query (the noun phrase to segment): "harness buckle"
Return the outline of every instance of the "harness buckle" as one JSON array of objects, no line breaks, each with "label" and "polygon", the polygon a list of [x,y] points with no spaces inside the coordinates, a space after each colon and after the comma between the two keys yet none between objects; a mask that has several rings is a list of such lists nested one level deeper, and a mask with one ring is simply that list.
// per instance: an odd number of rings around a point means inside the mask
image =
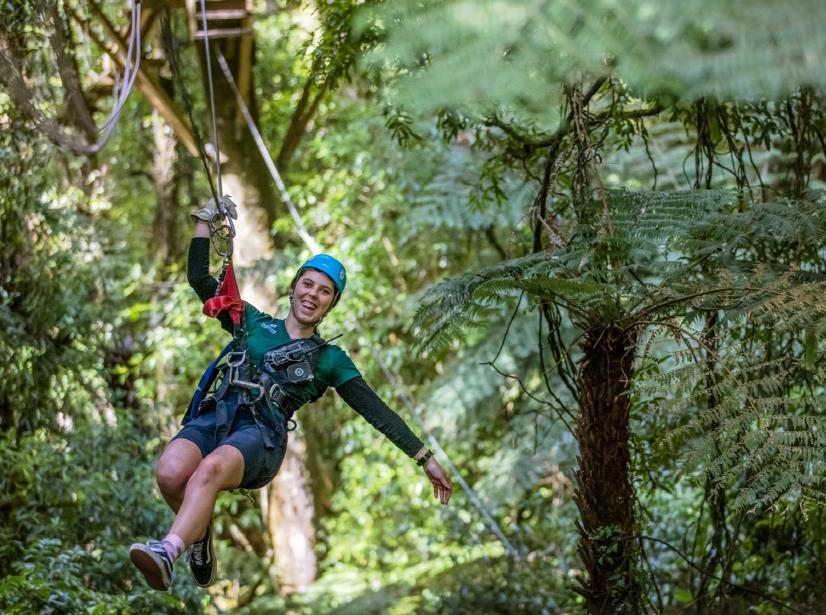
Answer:
[{"label": "harness buckle", "polygon": [[240,351],[233,351],[227,354],[226,363],[229,367],[233,368],[237,368],[243,365],[246,359],[246,352],[242,350]]},{"label": "harness buckle", "polygon": [[266,400],[271,410],[278,411],[285,416],[287,423],[287,431],[294,431],[297,427],[297,422],[293,419],[294,411],[290,410],[287,403],[289,401],[288,394],[280,384],[274,382],[266,391]]}]

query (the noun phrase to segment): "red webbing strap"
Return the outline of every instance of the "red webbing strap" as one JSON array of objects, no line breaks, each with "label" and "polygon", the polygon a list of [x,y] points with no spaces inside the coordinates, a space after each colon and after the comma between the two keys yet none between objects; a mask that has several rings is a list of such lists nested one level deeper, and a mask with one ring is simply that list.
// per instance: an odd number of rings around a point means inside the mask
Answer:
[{"label": "red webbing strap", "polygon": [[207,300],[204,304],[203,309],[203,313],[210,317],[217,317],[220,312],[227,310],[234,325],[239,325],[241,321],[241,317],[243,310],[243,304],[238,287],[233,268],[231,264],[227,264],[224,269],[221,283],[218,289],[216,296]]}]

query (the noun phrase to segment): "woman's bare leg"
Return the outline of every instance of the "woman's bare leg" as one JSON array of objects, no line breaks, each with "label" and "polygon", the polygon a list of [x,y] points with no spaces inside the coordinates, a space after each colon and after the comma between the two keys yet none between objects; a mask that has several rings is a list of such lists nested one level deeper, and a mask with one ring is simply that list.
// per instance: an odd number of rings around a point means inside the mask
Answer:
[{"label": "woman's bare leg", "polygon": [[188,481],[204,458],[198,446],[194,443],[185,439],[175,439],[169,443],[163,452],[159,460],[156,472],[156,481],[163,497],[172,510],[177,513],[183,500]]},{"label": "woman's bare leg", "polygon": [[197,466],[188,481],[174,521],[168,534],[180,537],[186,547],[203,537],[212,516],[217,495],[220,491],[233,489],[239,486],[243,478],[244,460],[240,451],[233,446],[223,445],[205,457]]}]

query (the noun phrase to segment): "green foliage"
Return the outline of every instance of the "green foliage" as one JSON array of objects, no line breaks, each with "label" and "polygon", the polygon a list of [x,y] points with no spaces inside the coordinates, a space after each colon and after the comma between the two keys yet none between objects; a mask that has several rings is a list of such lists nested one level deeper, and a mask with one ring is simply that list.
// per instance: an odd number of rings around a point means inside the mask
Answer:
[{"label": "green foliage", "polygon": [[[349,100],[328,105],[319,121],[325,128],[307,142],[291,174],[302,183],[291,191],[314,237],[327,249],[349,255],[350,281],[345,300],[323,324],[324,334],[346,333],[339,343],[349,350],[370,381],[387,400],[402,399],[405,393],[386,383],[371,355],[374,348],[393,371],[403,370],[412,385],[407,385],[427,411],[421,416],[436,434],[446,433],[451,455],[468,478],[496,477],[487,484],[475,485],[498,519],[523,515],[542,526],[540,489],[530,512],[521,512],[521,494],[533,488],[531,472],[514,486],[508,480],[508,469],[518,472],[528,469],[538,458],[517,446],[507,458],[496,457],[497,439],[525,438],[532,443],[528,415],[518,432],[502,433],[503,417],[498,416],[501,392],[519,388],[504,381],[501,391],[483,369],[471,370],[450,356],[449,372],[432,385],[434,353],[423,363],[406,346],[420,334],[416,328],[408,328],[420,286],[446,273],[445,262],[458,271],[468,262],[496,258],[495,242],[479,242],[484,232],[517,223],[524,203],[506,202],[492,213],[481,195],[477,211],[466,208],[465,195],[477,193],[467,166],[480,160],[464,148],[437,144],[400,153],[387,137],[380,119],[369,117],[370,106]],[[321,519],[317,547],[323,557],[320,589],[346,578],[347,592],[337,589],[313,602],[317,610],[327,599],[338,605],[376,582],[390,583],[422,558],[438,567],[449,557],[467,558],[464,547],[452,545],[450,537],[461,532],[482,549],[490,530],[474,508],[458,494],[452,506],[436,515],[426,484],[415,467],[399,467],[398,453],[346,408],[331,408],[332,399],[325,399],[324,406],[302,409],[299,421],[306,430],[310,421],[323,427],[309,442],[313,464],[336,468],[333,487],[318,486],[325,509],[333,509]],[[467,388],[462,411],[449,397],[459,382],[467,383],[470,371],[483,389]],[[288,265],[303,255],[283,250],[277,260],[284,265],[283,285],[289,280]],[[365,330],[356,336],[348,324],[354,313]],[[395,408],[415,427],[420,425],[403,404]],[[475,355],[489,358],[495,355],[495,340]],[[491,421],[482,421],[474,414],[482,405]],[[421,228],[428,228],[427,250],[423,250]],[[541,531],[538,527],[530,542],[539,548]],[[520,362],[532,354],[518,347]],[[286,220],[276,230],[287,233],[290,222]],[[466,436],[454,443],[450,434],[461,432]]]},{"label": "green foliage", "polygon": [[702,2],[636,0],[632,2],[516,2],[455,0],[422,2],[412,1],[385,3],[362,18],[365,23],[380,22],[387,31],[385,43],[371,54],[369,61],[392,66],[402,77],[394,88],[396,100],[426,114],[444,107],[462,109],[479,118],[501,108],[514,110],[517,115],[539,124],[556,124],[566,85],[584,76],[617,76],[648,98],[669,102],[706,97],[754,101],[787,96],[803,85],[822,87],[825,83],[816,63],[826,44],[818,3],[814,0],[799,0],[788,11],[767,0],[745,4],[736,1],[718,2],[711,6]]},{"label": "green foliage", "polygon": [[[774,298],[765,305],[760,302],[742,308],[743,318],[760,319],[763,327],[770,327],[774,337],[762,341],[753,337],[728,344],[723,355],[713,355],[705,369],[690,360],[690,353],[709,352],[683,338],[687,345],[674,350],[675,366],[652,379],[641,379],[640,387],[650,392],[653,381],[662,392],[664,383],[670,382],[670,395],[645,404],[648,410],[661,414],[657,406],[671,408],[666,413],[687,419],[671,432],[670,443],[690,443],[685,461],[688,467],[705,467],[719,488],[727,484],[737,489],[732,504],[736,508],[761,509],[782,504],[784,497],[804,495],[822,500],[824,484],[822,418],[817,410],[821,394],[822,364],[813,369],[806,365],[802,344],[806,322],[799,323],[799,311],[816,312],[818,308],[800,307],[816,304],[823,291],[820,284],[798,287],[795,291],[774,286],[764,288]],[[783,338],[788,339],[788,354],[772,358],[772,346]],[[696,407],[709,406],[708,411],[696,415]],[[740,321],[733,319],[730,330],[736,331]]]},{"label": "green foliage", "polygon": [[[169,596],[149,590],[128,562],[127,546],[138,537],[154,532],[169,517],[161,503],[151,497],[151,476],[143,470],[155,452],[145,448],[128,431],[98,424],[77,427],[59,438],[42,431],[25,437],[17,444],[4,434],[0,454],[5,477],[0,482],[0,500],[4,505],[0,578],[0,608],[5,613],[26,613],[46,611],[61,613],[89,612],[110,613],[193,612],[201,598],[185,584],[180,584]],[[128,425],[128,416],[120,419]]]},{"label": "green foliage", "polygon": [[[571,231],[572,238],[564,248],[506,260],[435,286],[423,299],[417,316],[428,333],[422,342],[425,347],[473,326],[484,325],[503,318],[502,310],[513,298],[525,293],[535,302],[546,301],[562,304],[580,325],[586,325],[602,309],[609,309],[610,304],[623,302],[628,310],[649,304],[643,311],[658,305],[657,286],[666,286],[672,279],[686,279],[693,263],[685,263],[693,233],[699,228],[697,241],[703,240],[702,230],[718,221],[717,212],[735,196],[723,193],[656,193],[616,191],[606,194],[606,203],[610,206],[611,216],[605,223],[611,232],[603,234],[586,225]],[[601,272],[610,268],[613,284],[605,284]],[[706,251],[715,252],[719,242],[706,239]],[[594,261],[594,254],[600,254],[601,264]]]},{"label": "green foliage", "polygon": [[[592,154],[587,138],[599,139],[599,148],[621,145],[645,169],[635,177],[609,178],[616,184],[662,173],[689,187],[725,187],[720,192],[656,192],[604,190],[597,180],[580,193],[574,169],[563,168],[534,202],[533,215],[544,216],[535,226],[533,254],[476,267],[437,286],[426,296],[418,315],[425,349],[452,348],[495,330],[523,292],[538,307],[550,305],[581,330],[607,323],[650,329],[653,338],[677,341],[659,357],[649,345],[641,359],[642,368],[653,370],[672,353],[686,368],[645,389],[666,424],[683,424],[694,437],[689,445],[685,434],[668,440],[669,449],[656,452],[669,472],[708,470],[712,496],[726,489],[739,496],[731,501],[735,511],[820,493],[823,422],[811,412],[822,393],[818,383],[815,334],[823,317],[814,299],[820,292],[809,271],[820,271],[821,206],[798,191],[811,170],[778,162],[779,175],[765,173],[765,161],[785,159],[764,136],[788,139],[779,105],[729,106],[703,102],[673,108],[684,124],[662,134],[669,138],[689,126],[697,130],[697,142],[674,138],[679,148],[664,160],[651,154],[648,126],[626,121],[637,102],[627,98],[617,107],[607,107],[612,93],[598,92],[586,117],[569,116],[567,121],[591,122],[592,134],[571,134],[565,120],[542,131],[558,119],[537,115],[530,96],[562,99],[565,86],[579,79],[579,69],[594,77],[610,72],[643,91],[671,100],[709,92],[691,84],[686,70],[665,90],[658,90],[657,79],[622,52],[610,68],[587,64],[593,46],[581,46],[575,71],[562,62],[548,85],[535,83],[547,72],[532,69],[519,44],[501,43],[509,28],[480,35],[491,22],[482,11],[458,24],[453,18],[462,12],[463,2],[445,2],[411,7],[400,2],[387,9],[389,43],[380,56],[406,65],[397,84],[395,103],[420,110],[460,109],[476,122],[480,145],[495,151],[500,162],[513,158],[525,166],[525,176],[539,186],[539,164],[563,164],[567,157],[578,156],[578,164]],[[640,26],[597,18],[601,7],[589,7],[573,36],[589,37],[589,28]],[[721,310],[726,316],[713,333],[725,339],[722,352],[709,345],[697,323]],[[534,88],[495,87],[482,97],[472,91],[509,78],[512,66],[519,76],[532,75]],[[568,35],[563,12],[553,14],[563,33],[523,45],[554,56],[547,47]],[[719,96],[754,98],[754,91],[776,93],[758,79],[747,87],[741,82]],[[526,34],[543,22],[539,13],[526,17],[524,3],[506,15],[522,22]],[[500,72],[449,87],[461,64],[463,76],[498,66]],[[810,156],[805,137],[788,145],[800,157]],[[673,466],[675,445],[691,452],[682,466]],[[536,142],[550,148],[548,163],[532,156]],[[643,59],[657,57],[658,68],[668,65],[668,50],[644,55]],[[787,184],[798,198],[771,200]],[[760,343],[754,335],[769,322],[772,333]],[[807,96],[801,94],[788,101],[789,116]],[[645,150],[633,149],[634,133],[645,141]],[[596,35],[601,51],[613,39]],[[570,342],[560,354],[577,357]],[[673,395],[675,378],[687,393]],[[796,361],[804,347],[808,368]],[[789,81],[784,92],[793,92],[800,82]],[[687,60],[702,63],[705,50]],[[806,126],[811,116],[802,114],[799,125]],[[642,414],[653,407],[650,402],[639,407]],[[510,122],[499,119],[516,109]],[[724,30],[733,24],[716,19]],[[749,339],[748,350],[738,340]],[[720,68],[711,61],[708,70]]]},{"label": "green foliage", "polygon": [[[195,593],[182,568],[169,596],[148,591],[124,555],[129,542],[156,535],[170,514],[152,488],[152,462],[176,426],[198,374],[227,337],[206,318],[183,280],[181,252],[168,269],[158,269],[150,130],[158,126],[141,97],[132,95],[118,133],[98,161],[76,161],[50,149],[19,121],[4,95],[0,206],[0,348],[15,359],[0,369],[0,407],[7,434],[0,448],[0,610],[7,612],[210,612],[233,603],[239,612],[428,613],[574,612],[583,609],[570,580],[584,575],[577,554],[577,509],[572,499],[580,335],[590,327],[610,323],[642,330],[631,394],[633,477],[655,609],[689,608],[712,595],[718,605],[769,612],[755,590],[797,605],[823,603],[822,440],[822,199],[812,192],[824,183],[812,170],[822,164],[823,78],[810,59],[823,54],[822,13],[812,0],[781,8],[766,3],[602,2],[287,2],[256,22],[256,104],[268,142],[280,143],[305,89],[321,97],[284,177],[312,236],[346,261],[352,277],[344,303],[324,323],[323,334],[338,335],[372,384],[412,424],[438,438],[491,519],[458,487],[449,508],[436,506],[420,471],[332,396],[302,411],[315,481],[321,578],[309,591],[287,598],[275,594],[267,554],[238,549],[231,535],[259,535],[264,525],[254,499],[238,493],[222,496],[215,513],[221,579],[213,594]],[[62,92],[45,75],[48,32],[39,27],[16,39],[43,112],[57,119]],[[295,244],[291,219],[273,227],[285,247],[255,271],[283,289],[307,249]],[[175,177],[180,219],[202,183],[192,160],[183,159]],[[205,117],[195,57],[181,48],[198,118]],[[11,29],[34,20],[31,6],[12,2]],[[83,72],[98,70],[99,53],[91,47],[77,54]],[[514,561],[490,529],[496,522],[523,557]],[[405,386],[386,382],[374,351]],[[370,62],[354,68],[353,58],[373,46]],[[355,8],[363,20],[353,32],[347,26]]]},{"label": "green foliage", "polygon": [[82,264],[81,248],[92,236],[82,211],[89,201],[79,190],[51,185],[44,169],[57,169],[61,161],[38,141],[32,141],[32,132],[18,128],[3,131],[0,141],[4,163],[0,179],[4,188],[0,193],[0,212],[3,222],[0,232],[0,349],[7,358],[0,369],[0,426],[17,434],[30,433],[45,425],[54,425],[60,416],[71,416],[75,402],[92,407],[97,404],[96,395],[100,383],[95,372],[101,365],[93,353],[88,352],[87,339],[92,336],[101,289],[94,279],[95,271]]},{"label": "green foliage", "polygon": [[331,615],[353,615],[358,613],[398,615],[447,613],[492,615],[497,614],[524,613],[551,614],[576,608],[577,600],[568,586],[568,581],[560,572],[559,561],[547,556],[538,556],[519,563],[502,557],[480,557],[468,562],[458,563],[447,569],[436,573],[413,570],[403,582],[383,587],[381,591],[370,591],[345,605],[325,611]]}]

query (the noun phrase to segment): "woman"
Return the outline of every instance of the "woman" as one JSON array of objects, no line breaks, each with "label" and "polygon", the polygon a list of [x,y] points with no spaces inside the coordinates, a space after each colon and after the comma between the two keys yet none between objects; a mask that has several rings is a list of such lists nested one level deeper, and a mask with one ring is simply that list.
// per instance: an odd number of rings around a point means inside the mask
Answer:
[{"label": "woman", "polygon": [[[435,497],[446,506],[452,493],[451,480],[435,458],[399,416],[384,403],[366,383],[344,350],[321,339],[316,333],[317,326],[340,298],[346,283],[346,269],[330,255],[316,255],[299,268],[291,284],[289,312],[284,320],[275,318],[244,302],[240,345],[227,356],[219,383],[208,397],[185,418],[183,427],[164,450],[157,466],[157,482],[164,498],[177,515],[163,540],[134,544],[130,549],[130,558],[153,589],[166,590],[171,586],[173,563],[188,548],[189,567],[197,584],[205,588],[213,583],[216,569],[210,523],[217,494],[223,490],[263,487],[275,477],[286,452],[288,423],[297,408],[317,398],[330,386],[355,410],[423,468],[433,487]],[[197,222],[189,250],[188,281],[203,302],[214,297],[219,282],[209,274],[210,223],[220,216],[213,202],[192,215]],[[223,327],[231,332],[234,327],[226,310],[219,315]]]}]

